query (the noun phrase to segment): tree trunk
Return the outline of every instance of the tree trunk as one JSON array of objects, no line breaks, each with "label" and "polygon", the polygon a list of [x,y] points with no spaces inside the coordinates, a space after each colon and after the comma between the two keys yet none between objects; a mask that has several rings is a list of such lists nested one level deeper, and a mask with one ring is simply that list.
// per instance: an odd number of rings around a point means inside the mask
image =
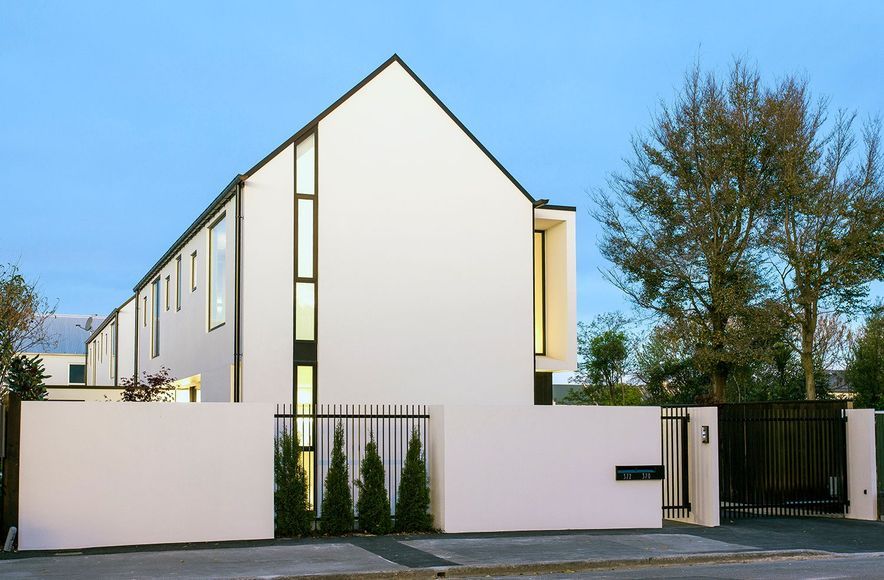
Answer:
[{"label": "tree trunk", "polygon": [[816,389],[814,371],[813,351],[815,331],[817,322],[817,317],[816,304],[804,307],[804,316],[801,326],[801,351],[800,356],[805,379],[805,394],[807,400],[816,400]]},{"label": "tree trunk", "polygon": [[726,371],[716,368],[712,374],[712,378],[713,396],[716,402],[723,402],[725,398],[725,388],[727,377]]}]

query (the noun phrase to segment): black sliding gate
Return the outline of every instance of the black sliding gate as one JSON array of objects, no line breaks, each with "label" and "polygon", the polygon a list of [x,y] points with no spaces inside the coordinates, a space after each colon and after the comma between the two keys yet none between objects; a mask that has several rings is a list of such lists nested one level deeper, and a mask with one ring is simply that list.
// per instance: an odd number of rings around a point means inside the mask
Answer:
[{"label": "black sliding gate", "polygon": [[800,515],[843,514],[848,510],[845,401],[823,401],[818,402],[800,402],[725,404],[718,407],[719,426],[720,504],[722,518]]},{"label": "black sliding gate", "polygon": [[690,419],[689,408],[682,406],[676,407],[661,407],[662,461],[664,472],[662,506],[664,518],[685,518],[689,516],[691,509],[689,483],[688,442],[689,435],[688,426]]}]

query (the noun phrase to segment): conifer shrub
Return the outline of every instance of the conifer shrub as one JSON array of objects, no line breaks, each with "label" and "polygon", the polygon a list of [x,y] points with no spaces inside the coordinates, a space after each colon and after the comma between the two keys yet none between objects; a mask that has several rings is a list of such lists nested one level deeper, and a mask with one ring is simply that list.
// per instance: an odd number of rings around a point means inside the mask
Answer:
[{"label": "conifer shrub", "polygon": [[342,424],[339,420],[335,428],[330,465],[325,480],[325,487],[321,507],[320,529],[325,534],[344,534],[352,531],[354,527],[354,519],[353,504],[349,481],[349,471],[347,459],[344,453],[344,432]]},{"label": "conifer shrub", "polygon": [[392,520],[390,512],[390,504],[385,483],[385,470],[372,433],[365,447],[365,454],[361,463],[361,480],[357,482],[360,491],[357,506],[359,529],[372,534],[386,534],[392,529]]},{"label": "conifer shrub", "polygon": [[432,516],[429,511],[430,505],[430,492],[425,462],[422,455],[421,444],[418,430],[414,427],[408,444],[405,461],[403,466],[396,504],[395,521],[395,532],[409,532],[428,531],[432,530],[433,523]]},{"label": "conifer shrub", "polygon": [[274,466],[275,488],[274,497],[276,534],[283,537],[293,537],[308,534],[312,527],[313,514],[309,508],[307,475],[301,462],[298,436],[297,432],[284,429],[277,439],[275,449]]}]

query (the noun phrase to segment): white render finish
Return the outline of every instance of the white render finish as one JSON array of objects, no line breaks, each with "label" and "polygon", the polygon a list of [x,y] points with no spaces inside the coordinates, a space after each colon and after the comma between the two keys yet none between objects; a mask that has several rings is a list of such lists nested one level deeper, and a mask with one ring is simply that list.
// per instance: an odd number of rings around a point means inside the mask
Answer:
[{"label": "white render finish", "polygon": [[[136,295],[138,307],[138,374],[157,372],[165,366],[175,380],[201,374],[201,401],[206,402],[229,402],[233,400],[232,390],[234,306],[235,216],[235,203],[233,198],[207,220],[205,225],[161,269]],[[226,324],[209,331],[208,324],[208,287],[209,227],[224,212],[227,220],[226,277]],[[152,303],[151,280],[160,278],[160,354],[155,358],[151,356],[151,327]],[[175,309],[176,258],[179,254],[182,259],[182,287],[181,310]],[[191,291],[191,253],[197,251],[196,290]],[[170,276],[170,309],[165,308],[164,284],[166,276]],[[144,324],[144,301],[147,297],[147,325]]]},{"label": "white render finish", "polygon": [[320,122],[318,136],[319,173],[318,212],[318,403],[533,404],[533,269],[532,204],[398,63],[393,63]]},{"label": "white render finish", "polygon": [[545,355],[536,355],[536,371],[573,371],[577,365],[576,322],[577,318],[576,241],[576,212],[540,208],[534,211],[534,228],[545,232],[545,256],[546,350]]},{"label": "white render finish", "polygon": [[69,384],[69,369],[70,365],[75,364],[84,365],[86,356],[82,354],[31,353],[20,353],[24,356],[30,358],[34,356],[38,356],[44,364],[45,373],[50,376],[43,382],[48,386],[55,385],[65,385]]},{"label": "white render finish", "polygon": [[[93,386],[117,386],[123,378],[132,378],[134,371],[134,347],[135,301],[133,296],[104,321],[99,333],[95,334],[87,344],[87,353],[86,384]],[[113,353],[113,340],[117,341],[116,354]]]},{"label": "white render finish", "polygon": [[83,403],[23,402],[22,409],[19,515],[19,550],[86,548],[100,546],[257,539],[273,538],[273,462],[274,430],[272,405],[231,404],[175,405],[160,403]]},{"label": "white render finish", "polygon": [[877,520],[879,515],[877,511],[877,473],[876,458],[875,413],[874,409],[846,409],[847,423],[847,498],[849,502],[849,508],[845,517],[849,519]]},{"label": "white render finish", "polygon": [[294,145],[290,145],[245,181],[243,192],[243,245],[241,295],[243,315],[241,331],[243,355],[241,372],[243,401],[281,403],[292,402],[293,390],[293,287]]},{"label": "white render finish", "polygon": [[47,385],[47,400],[52,401],[104,402],[120,402],[122,395],[122,389],[117,387],[88,386],[76,387],[57,386]]},{"label": "white render finish", "polygon": [[564,529],[655,528],[662,526],[661,507],[662,481],[615,481],[615,465],[659,464],[661,443],[660,407],[519,406],[433,406],[430,410],[430,436],[428,444],[432,510],[437,527],[448,533]]}]

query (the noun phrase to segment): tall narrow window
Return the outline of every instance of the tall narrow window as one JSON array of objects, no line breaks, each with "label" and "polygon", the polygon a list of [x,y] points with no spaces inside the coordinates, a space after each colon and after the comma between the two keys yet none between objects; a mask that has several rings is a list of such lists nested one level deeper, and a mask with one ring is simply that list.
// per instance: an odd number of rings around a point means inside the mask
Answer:
[{"label": "tall narrow window", "polygon": [[112,382],[115,379],[114,372],[115,374],[116,348],[117,335],[116,330],[116,322],[112,322],[110,325],[110,355],[108,375]]},{"label": "tall narrow window", "polygon": [[312,283],[296,283],[296,288],[295,297],[296,301],[295,316],[295,340],[311,341],[315,339],[315,299],[314,295],[315,285]]},{"label": "tall narrow window", "polygon": [[148,297],[145,295],[143,298],[143,326],[147,328],[148,316]]},{"label": "tall narrow window", "polygon": [[153,280],[151,287],[152,312],[151,321],[151,357],[157,357],[160,353],[160,279]]},{"label": "tall narrow window", "polygon": [[315,191],[315,136],[312,134],[297,144],[296,151],[296,194],[314,195]]},{"label": "tall narrow window", "polygon": [[190,286],[191,292],[195,291],[197,287],[197,252],[195,251],[191,254],[190,261]]},{"label": "tall narrow window", "polygon": [[534,336],[535,354],[545,354],[545,348],[545,237],[543,231],[534,231],[534,319],[535,331]]},{"label": "tall narrow window", "polygon": [[297,428],[299,432],[299,440],[303,446],[312,446],[312,440],[313,424],[312,419],[303,417],[309,417],[313,414],[314,392],[314,368],[310,365],[298,365],[296,368],[296,387],[295,400],[296,402]]},{"label": "tall narrow window", "polygon": [[223,214],[210,228],[209,265],[209,331],[225,323],[226,283],[226,253],[227,241],[226,218]]},{"label": "tall narrow window", "polygon": [[176,307],[176,311],[180,311],[181,307],[181,292],[182,288],[181,273],[181,256],[179,255],[176,259],[176,292],[175,297]]},{"label": "tall narrow window", "polygon": [[314,218],[313,213],[313,209],[314,203],[312,199],[303,199],[299,198],[297,201],[297,276],[300,278],[312,278],[314,257],[313,238],[314,234],[313,223]]},{"label": "tall narrow window", "polygon": [[165,279],[164,293],[165,303],[165,310],[168,311],[170,310],[171,299],[170,296],[170,285],[171,281],[170,279],[170,275],[167,275]]}]

